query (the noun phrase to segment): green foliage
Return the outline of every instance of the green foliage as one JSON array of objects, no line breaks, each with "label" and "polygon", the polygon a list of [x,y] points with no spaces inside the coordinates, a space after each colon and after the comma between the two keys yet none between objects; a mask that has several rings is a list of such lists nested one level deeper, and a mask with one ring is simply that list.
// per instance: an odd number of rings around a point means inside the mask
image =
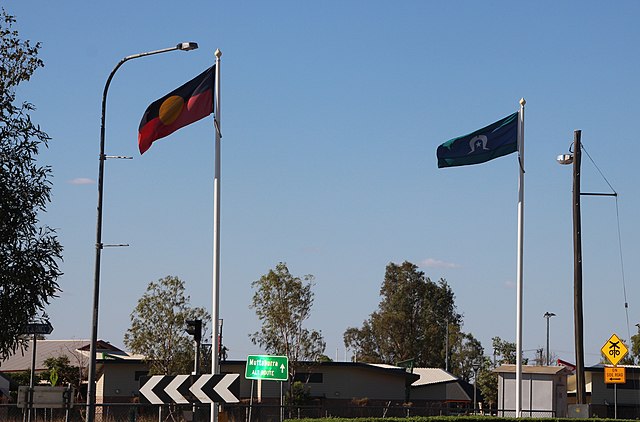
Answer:
[{"label": "green foliage", "polygon": [[498,401],[498,374],[494,372],[495,366],[489,357],[485,357],[481,360],[482,364],[475,381],[477,388],[481,395],[485,404],[485,407],[492,408],[496,408]]},{"label": "green foliage", "polygon": [[479,340],[475,339],[472,334],[466,333],[454,332],[452,337],[453,345],[451,351],[451,355],[449,368],[451,373],[467,382],[471,382],[474,374],[473,369],[473,363],[477,362],[481,363],[481,367],[486,358],[483,354],[484,350]]},{"label": "green foliage", "polygon": [[[4,375],[10,378],[17,384],[21,386],[30,386],[30,377],[31,373],[29,369],[24,371],[16,372],[9,373],[11,374],[5,373]],[[36,372],[34,379],[34,384],[38,384],[42,378],[42,374]],[[48,376],[48,374],[45,375]]]},{"label": "green foliage", "polygon": [[0,327],[0,361],[14,352],[21,343],[21,333],[23,326],[39,315],[59,290],[57,280],[61,273],[57,265],[62,256],[62,248],[53,229],[39,223],[38,214],[46,211],[46,206],[50,201],[51,184],[50,180],[51,167],[38,165],[36,160],[40,147],[47,146],[49,136],[31,121],[30,113],[35,107],[27,102],[17,103],[15,91],[20,84],[29,80],[36,69],[43,66],[42,60],[38,58],[39,43],[33,45],[28,41],[21,41],[13,25],[17,21],[2,8],[0,15]]},{"label": "green foliage", "polygon": [[[492,337],[492,345],[494,353],[494,359],[496,359],[496,365],[509,364],[516,364],[516,357],[517,347],[516,343],[510,342],[503,340],[499,337]],[[528,359],[523,357],[522,364],[528,364]]]},{"label": "green foliage", "polygon": [[365,320],[361,328],[349,327],[344,334],[344,342],[346,347],[354,351],[357,361],[395,364],[394,363],[414,358],[415,367],[445,367],[446,339],[447,333],[459,332],[461,317],[456,311],[453,292],[445,280],[441,279],[437,282],[432,281],[412,263],[406,261],[399,265],[392,263],[387,265],[384,279],[380,291],[381,300],[377,310],[371,314],[369,319]]},{"label": "green foliage", "polygon": [[303,327],[304,322],[309,318],[313,302],[313,275],[307,275],[302,278],[292,276],[285,263],[279,262],[276,267],[256,281],[252,282],[252,286],[255,290],[250,308],[254,309],[261,324],[261,330],[250,335],[251,342],[264,348],[268,353],[284,355],[289,358],[289,368],[291,376],[295,375],[296,363],[300,361],[317,361],[324,352],[326,345],[322,336],[321,332]]},{"label": "green foliage", "polygon": [[637,363],[635,362],[640,362],[640,332],[630,337],[632,338],[631,339],[631,346],[629,355],[634,363],[633,364]]},{"label": "green foliage", "polygon": [[184,282],[176,277],[168,276],[155,282],[150,282],[144,295],[140,298],[136,307],[131,314],[131,326],[124,335],[124,343],[132,352],[142,354],[150,363],[150,375],[156,374],[171,375],[190,373],[193,367],[193,353],[192,338],[185,333],[186,320],[202,319],[203,334],[206,330],[206,325],[211,322],[211,317],[202,307],[190,308],[190,297],[185,295]]},{"label": "green foliage", "polygon": [[291,386],[290,391],[286,393],[285,398],[285,405],[300,406],[308,404],[310,401],[310,390],[305,384],[300,381],[295,381]]},{"label": "green foliage", "polygon": [[63,355],[63,356],[47,358],[44,362],[45,367],[48,369],[48,374],[43,374],[43,378],[49,380],[52,385],[56,385],[51,379],[55,377],[57,381],[57,385],[65,385],[70,384],[78,391],[83,380],[83,376],[81,368],[71,365],[68,357]]},{"label": "green foliage", "polygon": [[[285,419],[285,422],[489,422],[521,422],[522,418],[497,417],[464,415],[466,416],[443,416],[421,417],[409,417],[405,418],[391,417],[384,418],[378,417],[348,418],[321,418],[313,419],[309,418],[295,419]],[[596,422],[615,421],[612,419],[607,419],[591,418],[587,419],[571,418],[544,418],[526,417],[527,422]],[[621,421],[619,418],[617,421]]]}]

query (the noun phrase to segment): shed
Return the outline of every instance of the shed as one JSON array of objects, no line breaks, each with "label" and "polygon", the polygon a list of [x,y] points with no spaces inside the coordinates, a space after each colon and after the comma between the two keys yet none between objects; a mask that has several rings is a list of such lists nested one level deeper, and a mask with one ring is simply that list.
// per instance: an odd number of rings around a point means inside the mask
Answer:
[{"label": "shed", "polygon": [[[567,416],[567,377],[570,372],[565,366],[536,366],[522,365],[522,416],[535,417],[551,417],[562,418]],[[499,411],[498,416],[515,416],[516,404],[516,365],[502,365],[494,370],[498,375],[498,405]]]}]

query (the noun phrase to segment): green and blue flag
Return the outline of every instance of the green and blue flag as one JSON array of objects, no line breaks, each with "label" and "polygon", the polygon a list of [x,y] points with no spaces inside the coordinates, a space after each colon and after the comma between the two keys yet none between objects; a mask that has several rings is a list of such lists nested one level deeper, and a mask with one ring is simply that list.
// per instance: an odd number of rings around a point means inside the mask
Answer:
[{"label": "green and blue flag", "polygon": [[518,151],[518,111],[512,114],[496,122],[469,134],[452,139],[439,146],[437,150],[438,168],[479,164]]}]

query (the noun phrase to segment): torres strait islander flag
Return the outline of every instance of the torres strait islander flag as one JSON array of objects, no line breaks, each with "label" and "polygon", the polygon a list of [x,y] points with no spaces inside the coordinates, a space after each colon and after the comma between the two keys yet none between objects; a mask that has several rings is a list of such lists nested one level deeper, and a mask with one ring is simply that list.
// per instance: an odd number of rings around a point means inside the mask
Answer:
[{"label": "torres strait islander flag", "polygon": [[166,95],[150,104],[144,113],[139,126],[138,142],[141,155],[148,150],[153,142],[168,135],[181,128],[197,121],[213,113],[213,96],[215,73],[215,65],[193,79]]},{"label": "torres strait islander flag", "polygon": [[444,143],[437,148],[438,168],[446,167],[461,166],[483,163],[502,156],[510,154],[517,151],[518,147],[518,111],[504,118],[483,128],[477,130],[469,134],[452,139]]}]

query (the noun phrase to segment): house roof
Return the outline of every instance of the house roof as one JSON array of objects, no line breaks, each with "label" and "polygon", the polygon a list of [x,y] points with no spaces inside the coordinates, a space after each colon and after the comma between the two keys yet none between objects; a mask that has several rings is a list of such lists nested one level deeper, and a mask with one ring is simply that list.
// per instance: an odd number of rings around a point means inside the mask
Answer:
[{"label": "house roof", "polygon": [[457,381],[458,379],[457,377],[442,369],[438,368],[414,368],[412,373],[419,375],[421,379],[419,379],[412,384],[412,387],[416,387],[424,385],[428,385],[446,382]]},{"label": "house roof", "polygon": [[[91,340],[75,339],[73,340],[38,340],[36,346],[36,355],[35,370],[38,371],[46,370],[44,363],[48,358],[54,358],[65,356],[69,359],[70,366],[84,367],[88,366],[90,359],[90,348]],[[0,362],[0,372],[17,372],[31,369],[32,354],[31,349],[33,342],[28,342],[25,348],[17,351],[7,359]],[[144,358],[140,355],[132,355],[118,348],[103,340],[98,340],[96,347],[97,360],[104,362],[116,360],[133,360],[138,361]]]},{"label": "house roof", "polygon": [[[572,372],[564,366],[544,366],[522,365],[522,373],[531,374],[544,374],[553,375],[562,373],[567,374]],[[494,369],[493,372],[500,373],[516,373],[516,365],[510,364],[504,364]]]},{"label": "house roof", "polygon": [[[607,367],[612,367],[610,366],[612,365],[599,363],[599,364],[594,365],[589,367],[585,367],[584,370],[587,372],[604,372],[604,368]],[[623,367],[634,373],[640,371],[640,366],[636,365],[617,365],[617,367]]]}]

